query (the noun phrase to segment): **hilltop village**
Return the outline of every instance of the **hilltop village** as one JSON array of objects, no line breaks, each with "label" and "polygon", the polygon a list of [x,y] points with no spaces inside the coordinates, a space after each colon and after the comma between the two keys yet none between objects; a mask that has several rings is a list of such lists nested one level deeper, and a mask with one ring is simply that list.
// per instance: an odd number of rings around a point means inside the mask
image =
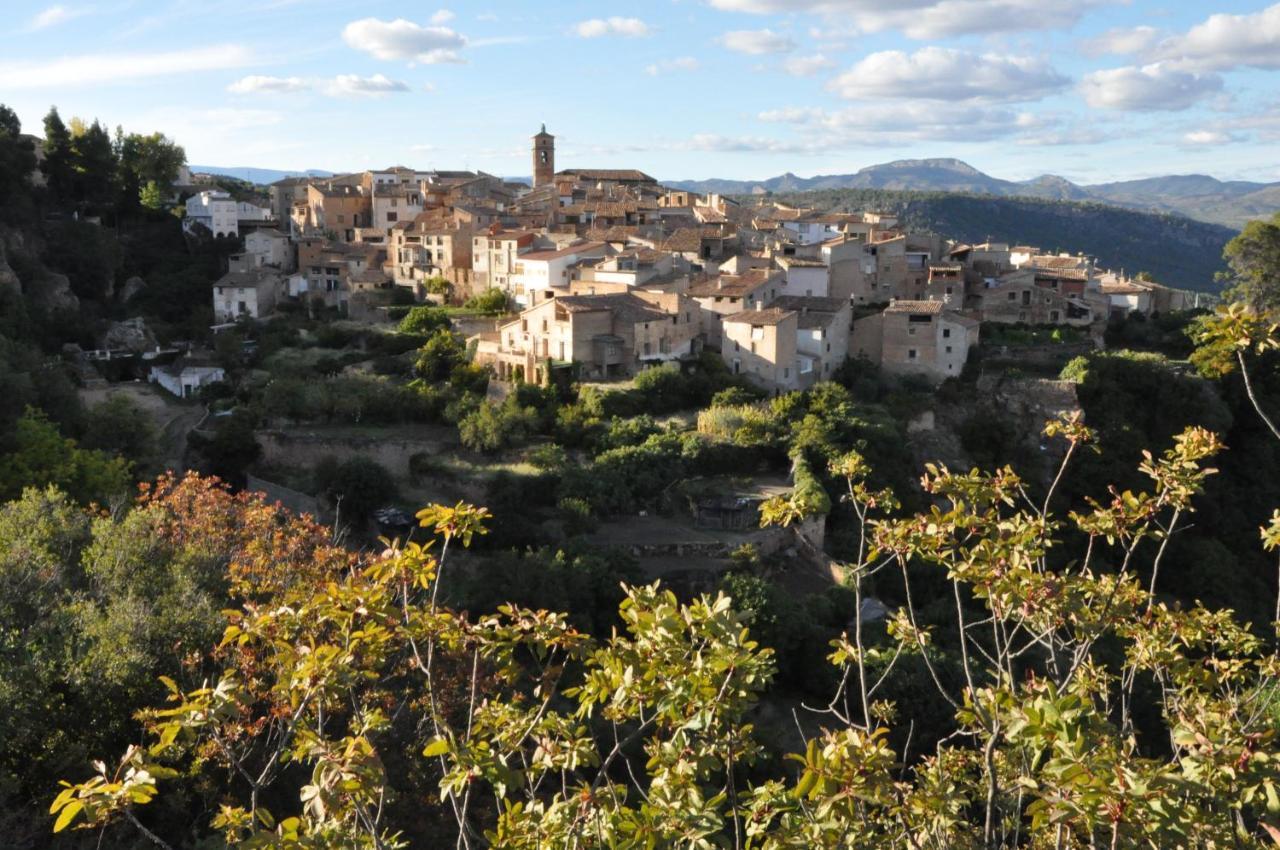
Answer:
[{"label": "hilltop village", "polygon": [[597,380],[631,377],[650,366],[716,352],[728,367],[771,393],[802,389],[829,377],[849,357],[864,358],[892,373],[922,375],[935,382],[960,374],[986,323],[1060,326],[1098,339],[1110,314],[1170,312],[1196,306],[1196,295],[1099,268],[1092,258],[1003,243],[958,244],[939,234],[903,230],[891,214],[837,214],[667,189],[645,172],[627,169],[557,169],[554,137],[544,129],[532,138],[533,186],[480,173],[393,168],[322,178],[287,178],[269,186],[270,206],[259,206],[215,189],[202,190],[186,202],[187,233],[243,238],[244,252],[231,257],[229,272],[213,286],[212,303],[218,322],[265,318],[286,299],[322,304],[347,316],[364,316],[386,304],[389,290],[412,293],[414,301],[461,304],[479,295],[499,293],[512,316],[472,335],[476,363],[489,367],[496,382],[546,382],[549,370],[572,369],[576,377]]}]

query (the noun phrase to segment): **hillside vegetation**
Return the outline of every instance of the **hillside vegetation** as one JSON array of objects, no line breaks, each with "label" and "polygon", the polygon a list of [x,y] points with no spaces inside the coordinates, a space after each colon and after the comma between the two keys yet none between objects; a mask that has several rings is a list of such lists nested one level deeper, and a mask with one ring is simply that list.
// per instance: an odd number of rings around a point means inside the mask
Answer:
[{"label": "hillside vegetation", "polygon": [[[908,192],[873,189],[843,189],[773,195],[775,201],[839,211],[878,210],[896,213],[907,227],[934,231],[963,242],[1000,241],[1037,246],[1048,252],[1068,251],[1096,255],[1099,265],[1130,272],[1149,271],[1161,284],[1215,294],[1220,288],[1214,276],[1224,270],[1221,251],[1234,234],[1230,229],[1177,216],[1127,210],[1099,203],[1060,201],[945,192]],[[756,198],[741,198],[743,203],[755,203]]]}]

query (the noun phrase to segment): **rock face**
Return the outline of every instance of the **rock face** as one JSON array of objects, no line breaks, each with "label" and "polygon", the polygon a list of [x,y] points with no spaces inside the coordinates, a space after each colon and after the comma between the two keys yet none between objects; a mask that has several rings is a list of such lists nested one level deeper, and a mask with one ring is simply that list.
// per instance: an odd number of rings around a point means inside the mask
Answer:
[{"label": "rock face", "polygon": [[79,299],[72,291],[69,279],[64,273],[45,272],[28,288],[29,299],[32,303],[51,312],[64,310],[73,311],[79,308]]},{"label": "rock face", "polygon": [[[25,294],[28,304],[35,309],[48,312],[73,311],[79,308],[79,299],[72,291],[68,277],[63,274],[50,272],[36,259],[43,248],[42,241],[19,229],[0,227],[0,290],[10,290],[16,293]],[[11,259],[20,256],[28,261],[21,266],[28,268],[29,279],[24,281],[19,278],[11,264]]]},{"label": "rock face", "polygon": [[17,275],[9,264],[4,242],[0,239],[0,293],[7,292],[11,292],[14,294],[21,294],[21,283]]},{"label": "rock face", "polygon": [[126,304],[140,292],[146,288],[146,282],[140,277],[134,276],[127,279],[123,284],[118,291],[118,296],[120,303]]},{"label": "rock face", "polygon": [[124,349],[132,352],[139,353],[153,349],[157,344],[156,338],[141,317],[135,317],[119,322],[112,323],[102,337],[100,343],[102,348],[114,350]]}]

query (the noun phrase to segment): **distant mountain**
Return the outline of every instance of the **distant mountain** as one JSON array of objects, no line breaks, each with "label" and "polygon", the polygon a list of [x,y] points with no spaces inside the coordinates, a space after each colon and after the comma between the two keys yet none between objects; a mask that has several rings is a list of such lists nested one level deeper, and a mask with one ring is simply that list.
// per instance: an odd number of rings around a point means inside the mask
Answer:
[{"label": "distant mountain", "polygon": [[299,171],[290,171],[250,167],[233,167],[190,165],[190,170],[194,173],[205,173],[232,177],[260,185],[266,185],[288,177],[304,176],[319,177],[328,177],[333,176],[333,172],[314,169],[310,169]]},{"label": "distant mountain", "polygon": [[1129,209],[1093,200],[1063,200],[1055,198],[1010,197],[949,191],[920,192],[873,188],[869,189],[834,189],[775,194],[774,199],[838,211],[877,210],[896,214],[909,228],[937,232],[962,242],[1000,241],[1037,246],[1048,253],[1079,252],[1096,257],[1101,267],[1134,273],[1149,271],[1159,282],[1179,288],[1210,293],[1221,291],[1214,274],[1223,270],[1222,251],[1235,232],[1224,226],[1194,220],[1184,216]]},{"label": "distant mountain", "polygon": [[802,177],[789,173],[759,181],[713,179],[693,181],[667,181],[667,185],[694,191],[728,194],[780,193],[840,189],[884,189],[889,190],[959,192],[1010,197],[1030,197],[1057,200],[1097,201],[1131,208],[1173,213],[1238,229],[1249,219],[1269,216],[1280,209],[1280,183],[1258,183],[1246,181],[1220,181],[1207,175],[1184,175],[1081,186],[1059,176],[1046,174],[1028,181],[1008,181],[988,175],[960,160],[946,158],[897,161],[866,167],[853,174]]}]

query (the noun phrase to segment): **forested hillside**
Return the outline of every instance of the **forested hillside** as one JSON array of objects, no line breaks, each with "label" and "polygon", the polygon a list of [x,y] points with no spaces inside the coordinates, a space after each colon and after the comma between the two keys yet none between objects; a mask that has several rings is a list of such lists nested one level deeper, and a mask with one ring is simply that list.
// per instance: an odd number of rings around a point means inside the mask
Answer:
[{"label": "forested hillside", "polygon": [[[1037,246],[1048,252],[1081,252],[1096,256],[1101,267],[1135,273],[1148,270],[1158,282],[1178,288],[1214,293],[1221,289],[1214,276],[1225,269],[1221,251],[1234,234],[1230,229],[1178,216],[1139,212],[1098,203],[1042,200],[953,193],[845,189],[774,195],[773,199],[792,204],[843,211],[878,210],[896,212],[909,227],[930,230],[964,242],[1000,241]],[[759,202],[756,197],[744,196],[739,199],[745,204]]]}]

